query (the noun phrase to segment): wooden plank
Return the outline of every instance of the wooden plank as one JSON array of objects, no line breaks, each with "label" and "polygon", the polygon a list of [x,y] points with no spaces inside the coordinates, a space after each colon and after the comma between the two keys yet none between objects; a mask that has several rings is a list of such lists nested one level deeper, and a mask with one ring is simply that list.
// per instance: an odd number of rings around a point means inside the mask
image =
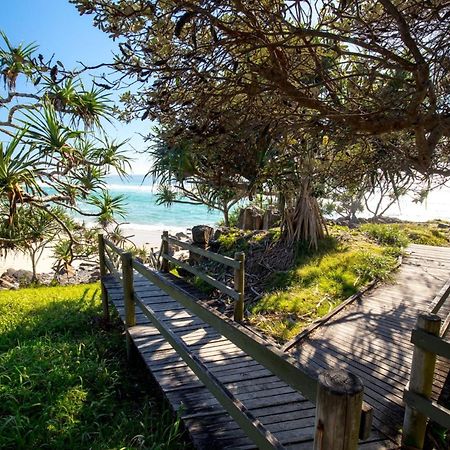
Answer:
[{"label": "wooden plank", "polygon": [[276,437],[261,424],[240,401],[231,394],[224,386],[204,365],[201,360],[191,353],[186,345],[169,329],[163,326],[152,313],[151,308],[141,303],[141,307],[148,317],[185,361],[197,376],[209,389],[227,411],[236,421],[246,433],[262,450],[281,449],[283,448]]},{"label": "wooden plank", "polygon": [[219,281],[207,274],[193,267],[188,264],[178,260],[167,254],[160,255],[165,259],[197,276],[206,282],[213,286],[233,299],[238,300],[240,295],[238,292]]},{"label": "wooden plank", "polygon": [[414,392],[405,389],[404,397],[404,401],[411,407],[419,411],[439,424],[445,428],[450,429],[450,409],[448,409],[434,401],[431,401],[420,395]]},{"label": "wooden plank", "polygon": [[236,261],[232,258],[209,251],[200,248],[192,245],[186,242],[183,242],[173,238],[169,237],[168,236],[167,241],[171,244],[176,245],[186,250],[188,250],[205,257],[211,260],[213,260],[227,266],[238,269],[240,266],[239,261]]},{"label": "wooden plank", "polygon": [[425,350],[448,359],[450,359],[450,343],[445,341],[441,338],[430,334],[426,332],[419,329],[413,329],[411,336],[411,342]]},{"label": "wooden plank", "polygon": [[198,301],[181,291],[166,280],[162,281],[160,276],[139,263],[135,262],[135,269],[145,276],[148,276],[149,280],[161,288],[193,313],[212,326],[222,335],[234,343],[245,352],[263,365],[268,368],[281,379],[298,391],[302,392],[306,397],[314,401],[316,397],[317,380],[302,368],[298,364],[294,359],[288,356],[272,345],[265,342],[249,332],[246,328],[234,322],[232,322],[224,315],[214,311],[201,301]]}]

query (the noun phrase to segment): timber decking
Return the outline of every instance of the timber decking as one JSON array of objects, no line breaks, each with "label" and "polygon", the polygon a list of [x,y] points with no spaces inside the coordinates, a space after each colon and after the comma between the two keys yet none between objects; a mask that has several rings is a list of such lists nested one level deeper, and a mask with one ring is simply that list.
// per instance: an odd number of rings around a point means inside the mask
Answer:
[{"label": "timber decking", "polygon": [[[300,394],[288,386],[230,342],[140,275],[135,275],[135,295],[152,308],[163,321],[189,346],[190,350],[200,358],[213,373],[287,448],[300,449],[312,449],[315,407]],[[197,448],[217,449],[222,448],[256,448],[238,426],[173,349],[161,336],[158,331],[137,308],[137,325],[128,329],[138,350],[175,411],[181,410],[181,416]],[[122,288],[118,281],[111,276],[107,276],[104,281],[110,299],[114,304],[123,320],[124,310]],[[360,448],[367,449],[390,448],[391,443],[375,430],[371,436]]]},{"label": "timber decking", "polygon": [[[409,376],[413,347],[410,341],[410,335],[420,312],[429,310],[432,300],[449,278],[450,270],[450,248],[411,245],[401,267],[395,275],[391,283],[385,284],[365,294],[358,300],[345,308],[332,318],[298,343],[289,353],[316,374],[327,368],[338,366],[346,369],[357,375],[363,380],[365,401],[374,408],[374,424],[390,436],[396,437],[402,425],[404,409],[402,398]],[[433,389],[434,400],[438,398],[449,372],[449,364],[438,358]],[[450,310],[450,302],[446,301],[439,314],[444,320]]]},{"label": "timber decking", "polygon": [[[324,368],[337,366],[346,368],[362,378],[365,386],[365,401],[374,407],[375,419],[371,437],[360,445],[361,449],[397,448],[396,444],[382,433],[387,431],[391,437],[397,438],[396,427],[401,424],[403,408],[402,395],[409,373],[412,349],[409,338],[419,311],[426,308],[448,278],[450,267],[450,249],[433,248],[427,253],[428,246],[413,246],[411,256],[407,258],[396,276],[395,284],[382,286],[363,296],[358,303],[347,307],[290,351],[312,372],[316,373]],[[312,449],[315,409],[314,405],[251,358],[244,352],[143,277],[135,273],[135,294],[142,302],[151,307],[164,322],[235,396],[277,437],[286,448]],[[175,411],[179,411],[196,447],[212,449],[227,448],[256,448],[239,427],[137,307],[137,325],[128,330],[138,350]],[[110,274],[103,280],[110,299],[124,320],[122,285]],[[449,367],[438,368],[436,390],[437,395]],[[185,284],[179,288],[189,289]]]}]

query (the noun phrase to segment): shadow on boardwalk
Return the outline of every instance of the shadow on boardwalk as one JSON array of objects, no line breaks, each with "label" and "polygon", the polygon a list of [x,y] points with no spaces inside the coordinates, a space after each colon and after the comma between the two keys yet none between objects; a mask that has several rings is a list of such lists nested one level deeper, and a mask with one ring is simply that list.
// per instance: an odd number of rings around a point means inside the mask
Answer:
[{"label": "shadow on boardwalk", "polygon": [[[405,259],[392,283],[381,286],[363,295],[358,301],[344,309],[328,322],[318,328],[289,352],[315,374],[325,369],[337,366],[351,371],[362,379],[365,387],[365,401],[374,408],[374,425],[392,437],[398,437],[398,432],[402,425],[404,408],[402,397],[409,378],[413,347],[410,341],[410,335],[420,312],[428,310],[430,303],[450,276],[450,249],[431,249],[429,256],[423,246],[412,246],[410,250],[412,256]],[[435,377],[435,393],[439,392],[447,377],[448,369],[438,365]],[[436,254],[439,250],[439,262],[436,264]],[[442,313],[447,315],[448,305]]]}]

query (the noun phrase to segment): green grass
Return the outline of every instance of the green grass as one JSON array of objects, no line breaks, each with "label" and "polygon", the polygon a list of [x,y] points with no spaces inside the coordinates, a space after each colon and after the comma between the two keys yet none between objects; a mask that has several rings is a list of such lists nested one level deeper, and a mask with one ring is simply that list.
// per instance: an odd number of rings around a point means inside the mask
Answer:
[{"label": "green grass", "polygon": [[300,246],[294,266],[291,270],[274,274],[267,287],[267,293],[252,307],[250,322],[279,341],[283,342],[293,337],[314,320],[326,314],[373,279],[386,279],[396,264],[400,250],[393,246],[380,246],[357,231],[352,234],[350,230],[337,227],[332,231],[333,235],[321,241],[318,250],[312,251]]},{"label": "green grass", "polygon": [[438,246],[449,246],[449,233],[448,229],[439,229],[436,223],[410,223],[388,224],[366,224],[361,226],[360,230],[375,240],[382,245],[389,245],[406,247],[409,243]]},{"label": "green grass", "polygon": [[356,292],[373,279],[386,279],[395,265],[402,249],[413,243],[429,245],[448,246],[450,239],[450,228],[439,228],[437,222],[425,223],[365,224],[355,229],[336,225],[329,227],[330,236],[320,242],[318,250],[312,251],[300,245],[294,267],[290,270],[274,274],[267,284],[262,298],[252,307],[250,320],[252,324],[281,342],[291,339],[313,321],[325,315],[337,306],[345,299]]},{"label": "green grass", "polygon": [[123,330],[116,323],[106,332],[99,317],[101,310],[98,284],[76,286],[26,289],[0,292],[0,449],[123,449],[127,448],[168,449],[189,448],[181,436],[179,422],[157,396],[142,367],[128,365],[125,358]]}]

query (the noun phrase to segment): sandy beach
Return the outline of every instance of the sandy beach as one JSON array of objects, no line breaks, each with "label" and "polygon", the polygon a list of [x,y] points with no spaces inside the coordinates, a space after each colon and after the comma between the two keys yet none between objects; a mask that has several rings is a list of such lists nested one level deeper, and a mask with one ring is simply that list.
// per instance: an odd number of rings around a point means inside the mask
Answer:
[{"label": "sandy beach", "polygon": [[[124,226],[123,229],[125,236],[129,237],[130,241],[134,243],[138,247],[145,247],[150,249],[159,250],[161,241],[161,237],[163,230],[154,229],[140,229]],[[32,270],[30,258],[25,254],[18,252],[8,252],[5,257],[0,257],[0,275],[10,268],[17,270]],[[55,262],[55,260],[52,254],[52,250],[50,247],[45,249],[37,265],[37,269],[38,273],[50,273]],[[170,234],[175,234],[178,230],[169,230]],[[78,264],[74,264],[76,268]]]}]

